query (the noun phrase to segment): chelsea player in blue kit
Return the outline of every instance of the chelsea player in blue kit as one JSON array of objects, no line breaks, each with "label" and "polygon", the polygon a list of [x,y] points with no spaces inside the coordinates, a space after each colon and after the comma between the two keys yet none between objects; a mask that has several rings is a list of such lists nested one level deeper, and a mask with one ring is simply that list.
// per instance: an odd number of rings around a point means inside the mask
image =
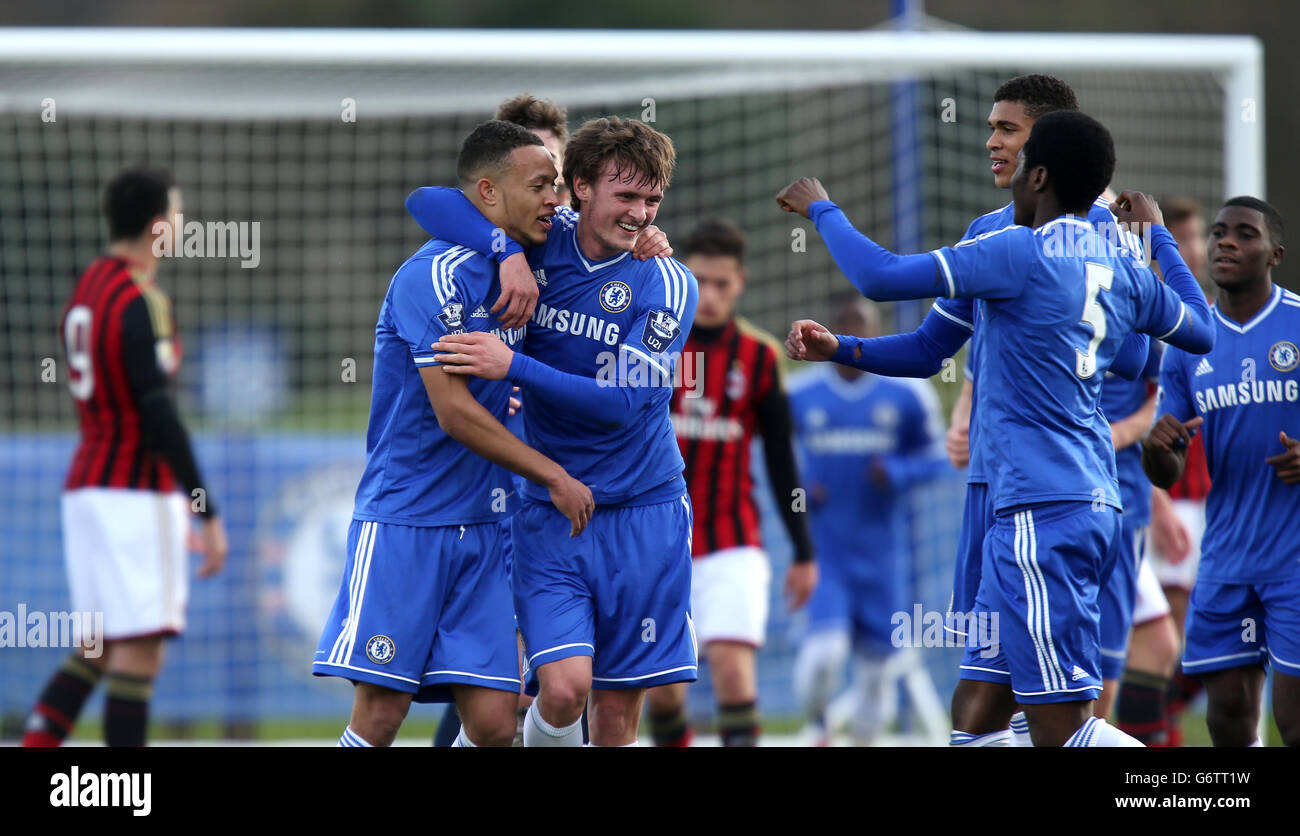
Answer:
[{"label": "chelsea player in blue kit", "polygon": [[[863,340],[850,337],[838,339],[818,323],[806,319],[794,323],[786,344],[791,359],[831,360],[877,374],[912,377],[932,377],[970,338],[963,398],[967,408],[954,408],[953,428],[949,430],[948,445],[955,466],[968,465],[968,482],[947,629],[964,637],[966,623],[973,615],[982,562],[982,543],[994,516],[977,423],[974,419],[975,383],[972,370],[978,356],[981,310],[977,299],[938,299],[918,330],[907,334]],[[987,142],[995,185],[1007,189],[1016,170],[1016,158],[1037,118],[1058,110],[1078,110],[1077,96],[1067,83],[1049,75],[1031,74],[1012,78],[998,87],[988,119],[991,133]],[[1004,745],[1012,739],[1007,730],[1007,717],[1013,727],[1023,728],[1023,715],[1011,716],[1016,706],[1002,691],[1008,677],[1004,665],[991,666],[985,661],[971,659],[961,666],[961,678],[952,699],[953,745]],[[1134,332],[1126,337],[1110,370],[1118,377],[1135,380],[1148,358],[1148,336]],[[832,254],[855,248],[857,233],[841,214],[824,210],[813,217]],[[974,219],[960,240],[967,241],[1014,224],[1014,204]],[[1099,197],[1088,210],[1088,221],[1108,235],[1119,235],[1107,200]],[[852,258],[836,258],[851,280],[855,276]],[[974,736],[961,730],[975,728],[998,729]]]},{"label": "chelsea player in blue kit", "polygon": [[[1085,114],[1061,110],[1039,118],[1024,148],[1012,185],[1017,225],[926,255],[896,256],[861,235],[853,265],[860,291],[884,299],[962,296],[982,298],[986,312],[976,374],[981,386],[981,423],[986,439],[995,519],[986,536],[976,610],[1001,613],[1000,649],[1006,656],[1012,694],[1025,710],[1034,745],[1125,745],[1136,742],[1089,714],[1100,688],[1097,597],[1117,558],[1120,500],[1108,427],[1097,403],[1101,380],[1127,331],[1140,330],[1195,351],[1207,351],[1214,341],[1204,298],[1164,227],[1153,226],[1154,251],[1166,273],[1168,286],[1158,283],[1127,249],[1110,244],[1082,217],[1108,183],[1114,167],[1114,146],[1106,129]],[[777,198],[786,210],[816,213],[834,205],[806,200],[821,189],[814,181],[801,181]],[[1124,220],[1146,222],[1159,217],[1145,196],[1124,194],[1121,205],[1136,201],[1138,210],[1126,209]]]},{"label": "chelsea player in blue kit", "polygon": [[[642,122],[612,117],[590,121],[569,138],[563,172],[581,214],[561,209],[546,243],[528,253],[542,289],[522,353],[513,352],[496,338],[473,334],[442,338],[438,356],[462,373],[509,380],[523,388],[526,438],[591,486],[599,508],[585,536],[566,538],[547,499],[530,490],[512,525],[515,606],[525,645],[525,679],[528,692],[539,694],[524,723],[525,745],[580,745],[579,718],[590,696],[591,741],[596,745],[634,745],[645,687],[696,679],[696,648],[689,615],[691,510],[669,413],[675,363],[694,316],[698,289],[690,272],[671,258],[637,262],[629,252],[656,214],[676,158],[670,140]],[[408,198],[408,209],[427,231],[455,239],[460,233],[443,216],[447,197],[463,200],[445,190],[421,189]],[[491,246],[490,223],[466,234],[466,245]]]},{"label": "chelsea player in blue kit", "polygon": [[[391,744],[412,700],[423,702],[455,700],[465,724],[456,745],[509,745],[514,733],[514,712],[519,686],[513,615],[498,524],[511,507],[509,469],[525,477],[560,508],[575,533],[584,529],[595,507],[591,492],[552,460],[521,442],[504,427],[510,384],[445,374],[433,347],[440,337],[481,328],[514,345],[523,339],[522,329],[507,328],[487,309],[501,295],[495,263],[471,250],[431,240],[399,267],[390,284],[376,327],[374,376],[365,468],[357,493],[348,546],[351,556],[315,655],[313,674],[348,678],[355,686],[352,717],[338,744],[353,747]],[[499,120],[480,124],[465,141],[458,160],[458,177],[477,208],[510,234],[529,242],[543,241],[556,208],[555,167],[540,139],[526,129]]]},{"label": "chelsea player in blue kit", "polygon": [[[815,745],[830,745],[825,710],[839,688],[844,668],[852,653],[856,704],[849,728],[856,745],[869,745],[881,725],[885,688],[896,683],[886,679],[886,660],[897,651],[891,644],[897,613],[911,613],[911,546],[905,511],[910,488],[948,469],[942,450],[943,423],[935,391],[928,382],[890,379],[843,366],[806,371],[791,379],[789,391],[803,476],[807,487],[810,522],[821,565],[819,581],[808,606],[808,632],[800,646],[794,667],[794,681]],[[833,303],[836,330],[869,338],[880,332],[879,314],[875,304],[859,297]]]},{"label": "chelsea player in blue kit", "polygon": [[1272,206],[1254,197],[1236,197],[1223,204],[1209,232],[1210,276],[1220,291],[1213,315],[1217,336],[1213,351],[1202,357],[1172,348],[1166,352],[1160,375],[1159,418],[1143,443],[1143,468],[1156,486],[1166,488],[1182,477],[1191,432],[1201,431],[1211,481],[1199,572],[1188,608],[1183,671],[1202,677],[1208,697],[1207,721],[1214,746],[1261,745],[1257,737],[1265,663],[1274,666],[1273,716],[1286,746],[1300,746],[1300,538],[1295,530],[1300,511],[1300,296],[1273,284],[1271,273],[1284,255],[1282,219]]}]

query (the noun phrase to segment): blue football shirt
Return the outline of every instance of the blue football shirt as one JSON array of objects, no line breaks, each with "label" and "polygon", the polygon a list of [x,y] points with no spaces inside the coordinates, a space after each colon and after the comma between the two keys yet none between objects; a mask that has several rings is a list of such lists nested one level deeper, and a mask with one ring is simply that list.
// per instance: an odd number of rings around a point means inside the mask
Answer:
[{"label": "blue football shirt", "polygon": [[[529,444],[562,465],[575,478],[588,485],[598,505],[647,504],[675,500],[685,493],[684,465],[670,419],[671,380],[695,315],[698,293],[696,280],[686,267],[670,257],[640,261],[625,252],[598,263],[586,257],[577,240],[578,213],[561,206],[544,245],[528,250],[528,258],[540,285],[538,305],[528,328],[523,350],[530,356],[559,371],[616,383],[630,367],[644,363],[657,370],[660,385],[648,387],[648,396],[638,400],[639,412],[615,426],[585,415],[571,398],[561,402],[525,387],[524,429]],[[539,501],[550,501],[546,490],[528,482],[524,495]]]},{"label": "blue football shirt", "polygon": [[1212,582],[1235,584],[1272,582],[1300,577],[1300,536],[1295,526],[1300,517],[1300,486],[1284,484],[1264,459],[1285,451],[1278,436],[1283,430],[1291,438],[1300,437],[1300,297],[1275,285],[1270,301],[1249,323],[1237,323],[1213,309],[1217,341],[1208,355],[1193,355],[1172,347],[1166,350],[1160,376],[1161,388],[1159,412],[1185,421],[1199,415],[1205,419],[1200,427],[1212,486],[1206,500],[1206,523],[1198,578]]},{"label": "blue football shirt", "polygon": [[[978,385],[973,371],[977,366],[979,351],[979,324],[982,317],[981,300],[969,298],[942,298],[935,301],[934,309],[940,314],[971,331],[964,370],[965,376],[972,381],[972,389],[969,438],[968,483],[985,483],[989,481],[984,460],[984,446],[977,443],[980,432],[979,424],[976,419]],[[983,234],[1015,225],[1013,202],[999,209],[979,216],[970,223],[961,241],[970,241]],[[1094,202],[1088,214],[1088,221],[1101,230],[1116,223],[1115,218],[1109,208],[1109,202],[1100,196]]]},{"label": "blue football shirt", "polygon": [[1099,501],[1122,509],[1109,430],[1099,404],[1101,381],[1127,332],[1137,330],[1160,337],[1172,334],[1182,323],[1186,312],[1177,294],[1155,278],[1133,253],[1112,249],[1089,221],[1063,216],[1035,229],[1013,225],[933,252],[951,296],[982,298],[981,338],[975,375],[979,383],[979,421],[995,510],[1046,501]]},{"label": "blue football shirt", "polygon": [[[367,436],[367,463],[355,498],[354,519],[424,526],[457,525],[501,520],[511,511],[508,500],[513,489],[509,472],[470,451],[440,428],[418,369],[436,364],[432,345],[444,335],[472,331],[491,331],[511,346],[523,342],[523,329],[506,329],[488,312],[500,292],[496,264],[471,250],[441,241],[428,241],[395,272],[381,307],[375,332],[372,398]],[[505,421],[511,383],[468,377],[469,392],[498,420]]]},{"label": "blue football shirt", "polygon": [[[907,563],[909,541],[906,523],[907,489],[948,469],[942,446],[943,425],[936,393],[928,382],[865,374],[853,381],[845,380],[831,366],[821,366],[789,379],[788,390],[804,484],[807,488],[810,525],[820,562],[835,564],[841,576],[872,583],[882,591],[881,607],[898,610],[911,581]],[[888,475],[888,487],[882,488],[872,476],[877,463]]]}]

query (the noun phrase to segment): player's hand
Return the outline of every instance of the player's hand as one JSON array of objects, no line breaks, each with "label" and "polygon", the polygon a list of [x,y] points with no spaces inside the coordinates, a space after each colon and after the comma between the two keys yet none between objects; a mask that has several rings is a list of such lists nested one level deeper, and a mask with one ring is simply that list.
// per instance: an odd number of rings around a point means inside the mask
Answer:
[{"label": "player's hand", "polygon": [[646,260],[657,257],[671,257],[674,251],[668,242],[666,234],[656,226],[650,225],[644,228],[637,237],[632,252],[633,257],[639,260]]},{"label": "player's hand", "polygon": [[204,555],[204,559],[197,571],[198,578],[204,578],[211,577],[222,570],[228,553],[228,544],[227,535],[222,520],[218,517],[213,516],[202,520],[199,535],[200,542],[199,551]]},{"label": "player's hand", "polygon": [[499,277],[501,293],[489,313],[496,314],[502,312],[500,318],[501,324],[510,329],[522,328],[531,318],[536,306],[539,294],[538,285],[523,253],[515,253],[503,260],[499,266]]},{"label": "player's hand", "polygon": [[869,460],[869,476],[878,491],[885,493],[892,491],[892,482],[887,465],[883,457],[879,455],[872,455]]},{"label": "player's hand", "polygon": [[798,179],[781,190],[776,197],[777,204],[785,211],[808,217],[810,204],[817,201],[830,199],[828,194],[817,178],[804,178]]},{"label": "player's hand", "polygon": [[839,339],[822,325],[810,319],[794,321],[785,343],[786,353],[792,360],[821,362],[830,360],[839,348]]},{"label": "player's hand", "polygon": [[585,529],[593,514],[595,506],[592,494],[588,487],[564,473],[555,484],[548,486],[550,498],[557,509],[568,518],[571,523],[570,537],[576,537]]},{"label": "player's hand", "polygon": [[1174,511],[1171,502],[1167,497],[1158,501],[1153,497],[1151,519],[1152,546],[1169,564],[1180,564],[1190,555],[1191,545],[1190,535],[1186,527]]},{"label": "player's hand", "polygon": [[447,373],[477,376],[481,378],[496,380],[504,379],[508,372],[515,353],[494,334],[483,332],[468,332],[460,334],[447,334],[432,345],[437,352],[434,359],[442,365]]},{"label": "player's hand", "polygon": [[514,416],[522,407],[522,402],[521,397],[516,393],[520,393],[520,386],[512,386],[512,394],[508,400],[508,416]]},{"label": "player's hand", "polygon": [[949,428],[945,436],[945,451],[953,467],[958,469],[966,467],[969,463],[970,456],[969,445],[969,425],[954,425]]},{"label": "player's hand", "polygon": [[1117,199],[1110,204],[1110,209],[1120,223],[1131,232],[1138,235],[1140,231],[1132,227],[1136,224],[1164,224],[1162,213],[1158,204],[1152,196],[1141,192],[1125,190],[1121,192]]},{"label": "player's hand", "polygon": [[1264,461],[1275,469],[1277,477],[1287,484],[1300,484],[1300,439],[1293,439],[1288,437],[1285,432],[1279,432],[1280,442],[1286,447],[1285,451],[1270,457]]},{"label": "player's hand", "polygon": [[1190,444],[1195,431],[1204,421],[1203,417],[1197,415],[1188,421],[1182,422],[1167,413],[1161,415],[1142,441],[1144,447],[1149,445],[1162,452],[1170,453],[1185,450]]},{"label": "player's hand", "polygon": [[784,584],[784,593],[791,611],[798,609],[805,605],[810,598],[818,582],[818,567],[815,561],[792,562],[787,571]]}]

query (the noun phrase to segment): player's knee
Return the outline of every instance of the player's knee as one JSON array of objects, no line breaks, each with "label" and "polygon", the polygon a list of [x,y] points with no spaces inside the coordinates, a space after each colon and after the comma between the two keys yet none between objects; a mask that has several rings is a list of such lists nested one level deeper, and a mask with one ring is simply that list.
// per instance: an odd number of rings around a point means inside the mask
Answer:
[{"label": "player's knee", "polygon": [[567,726],[578,720],[586,706],[590,685],[575,678],[555,677],[542,684],[540,707],[543,713],[543,718],[553,725]]},{"label": "player's knee", "polygon": [[517,729],[517,717],[512,711],[507,715],[498,714],[493,716],[476,718],[472,721],[465,719],[464,724],[465,732],[474,745],[480,747],[508,747],[512,745]]}]

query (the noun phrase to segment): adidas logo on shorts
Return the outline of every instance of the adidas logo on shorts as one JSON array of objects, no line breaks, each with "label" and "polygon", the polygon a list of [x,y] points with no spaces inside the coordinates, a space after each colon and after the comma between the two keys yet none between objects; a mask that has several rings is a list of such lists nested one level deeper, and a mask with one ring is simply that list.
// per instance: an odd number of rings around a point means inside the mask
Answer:
[{"label": "adidas logo on shorts", "polygon": [[1082,669],[1079,666],[1075,665],[1072,670],[1071,676],[1071,680],[1074,681],[1087,677],[1088,674]]},{"label": "adidas logo on shorts", "polygon": [[1207,358],[1202,357],[1194,372],[1194,376],[1200,376],[1206,374],[1212,373],[1213,369]]}]

